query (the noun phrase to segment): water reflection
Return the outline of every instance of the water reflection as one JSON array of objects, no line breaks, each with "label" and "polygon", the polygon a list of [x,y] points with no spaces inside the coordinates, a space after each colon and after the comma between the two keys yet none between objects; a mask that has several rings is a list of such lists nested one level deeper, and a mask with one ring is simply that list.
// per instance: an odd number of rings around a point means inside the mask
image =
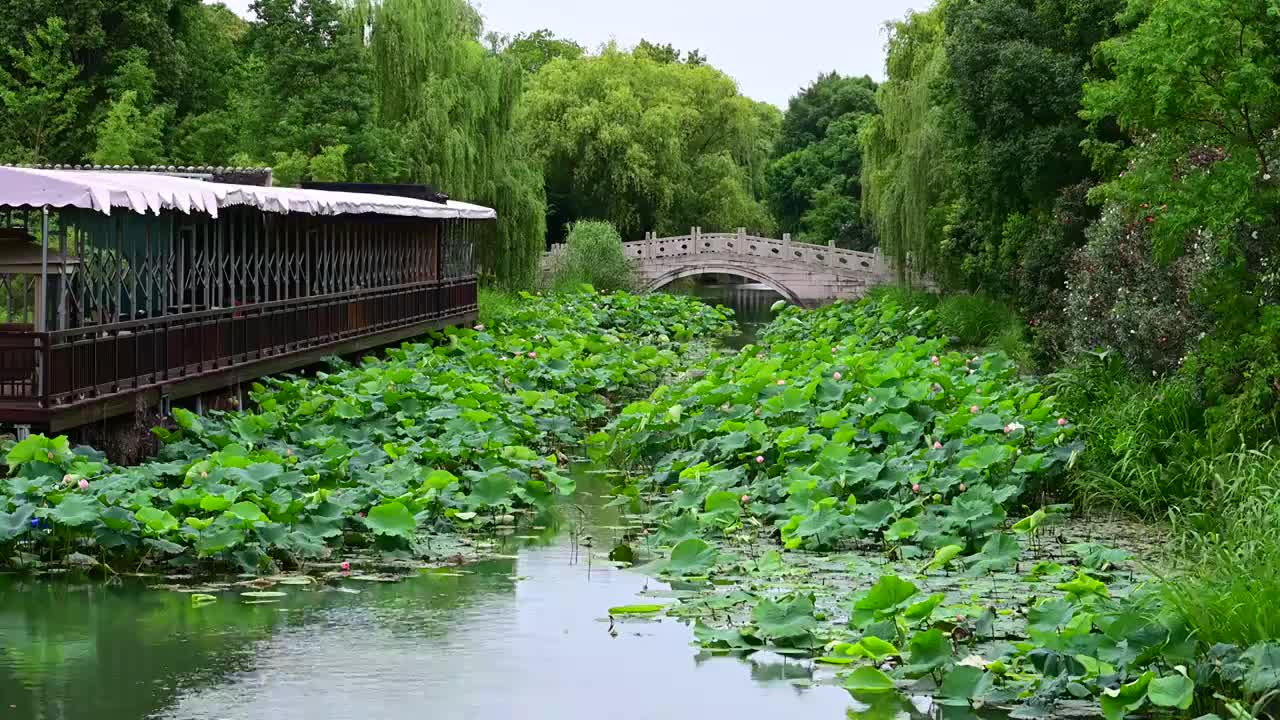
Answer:
[{"label": "water reflection", "polygon": [[745,283],[731,276],[712,275],[686,279],[665,287],[664,291],[676,294],[692,295],[714,305],[723,305],[734,310],[740,330],[738,334],[726,339],[725,344],[735,349],[757,341],[759,330],[773,318],[770,308],[775,302],[784,298],[780,294],[767,286],[756,283]]},{"label": "water reflection", "polygon": [[791,681],[811,677],[805,664],[783,658],[698,658],[688,626],[675,621],[627,621],[610,637],[605,617],[610,606],[647,601],[668,587],[639,573],[617,569],[600,559],[626,531],[615,509],[604,507],[607,478],[579,467],[580,509],[565,513],[561,524],[594,541],[591,550],[574,546],[563,531],[552,539],[513,539],[512,558],[468,565],[461,574],[435,573],[397,584],[343,582],[360,594],[294,587],[279,604],[247,605],[228,593],[212,605],[192,609],[188,595],[148,589],[139,581],[116,584],[59,582],[0,576],[0,718],[134,720],[138,718],[313,720],[319,718],[557,718],[773,718],[786,715],[843,718],[850,695],[833,686],[799,690]]}]

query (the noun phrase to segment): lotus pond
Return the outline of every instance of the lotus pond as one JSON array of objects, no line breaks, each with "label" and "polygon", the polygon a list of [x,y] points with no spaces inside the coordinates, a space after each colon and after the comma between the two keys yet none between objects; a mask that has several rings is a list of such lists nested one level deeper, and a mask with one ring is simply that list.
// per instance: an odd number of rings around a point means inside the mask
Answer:
[{"label": "lotus pond", "polygon": [[1078,515],[1054,494],[1081,450],[1071,421],[1044,388],[999,353],[961,352],[941,336],[931,313],[886,302],[842,303],[813,312],[781,307],[756,344],[728,348],[732,314],[687,297],[582,294],[553,298],[525,297],[505,316],[311,376],[275,379],[254,389],[254,410],[201,417],[179,412],[156,461],[126,469],[58,438],[33,437],[8,449],[10,475],[0,490],[0,709],[18,717],[600,717],[710,717],[972,715],[1195,713],[1280,681],[1280,649],[1203,648],[1151,590],[1156,530]]}]

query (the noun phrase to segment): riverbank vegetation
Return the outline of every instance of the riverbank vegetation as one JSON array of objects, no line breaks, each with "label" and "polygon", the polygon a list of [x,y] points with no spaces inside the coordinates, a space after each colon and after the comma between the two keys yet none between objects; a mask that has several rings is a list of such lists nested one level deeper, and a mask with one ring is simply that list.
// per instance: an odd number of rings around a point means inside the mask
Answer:
[{"label": "riverbank vegetation", "polygon": [[199,416],[176,409],[177,430],[158,430],[165,444],[158,458],[136,467],[115,467],[90,448],[73,448],[65,437],[32,436],[8,449],[9,476],[0,488],[0,566],[33,569],[71,565],[100,566],[120,571],[145,568],[262,572],[354,558],[441,561],[431,538],[514,521],[510,514],[547,506],[573,491],[560,450],[580,444],[587,431],[606,422],[612,407],[645,392],[682,367],[696,340],[707,341],[732,327],[724,313],[694,300],[662,295],[572,293],[546,298],[525,295],[492,317],[493,326],[451,330],[353,365],[341,363],[314,376],[271,379],[253,389],[253,410]]},{"label": "riverbank vegetation", "polygon": [[[621,485],[617,502],[655,522],[654,537],[635,536],[637,546],[667,548],[647,569],[672,581],[677,602],[665,612],[695,622],[698,641],[708,652],[771,652],[810,658],[836,669],[830,676],[878,714],[908,707],[898,692],[931,694],[940,704],[972,707],[1022,705],[1025,712],[1048,713],[1085,700],[1114,720],[1138,711],[1218,712],[1243,717],[1271,714],[1277,687],[1268,596],[1271,591],[1270,502],[1239,518],[1211,519],[1204,536],[1179,528],[1133,526],[1116,519],[1074,515],[1068,482],[1087,456],[1087,432],[1047,378],[1022,375],[1007,354],[990,349],[957,351],[966,327],[937,309],[899,302],[902,292],[807,312],[788,307],[743,353],[707,356],[689,375],[624,408],[606,431],[589,439],[598,453],[633,467],[634,479]],[[1274,496],[1269,477],[1275,465],[1256,455],[1200,471],[1231,477],[1235,502]],[[1164,553],[1152,536],[1172,540]]]}]

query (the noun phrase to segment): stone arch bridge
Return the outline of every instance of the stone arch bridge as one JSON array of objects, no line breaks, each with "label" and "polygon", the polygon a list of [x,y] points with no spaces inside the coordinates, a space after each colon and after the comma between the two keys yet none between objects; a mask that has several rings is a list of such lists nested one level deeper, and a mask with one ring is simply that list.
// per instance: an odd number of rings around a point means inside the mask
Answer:
[{"label": "stone arch bridge", "polygon": [[[624,243],[625,252],[632,261],[643,292],[655,291],[681,278],[709,274],[726,274],[740,277],[769,286],[795,305],[814,306],[840,299],[859,299],[872,287],[897,282],[897,271],[878,250],[868,253],[793,241],[786,235],[780,240],[750,235],[743,228],[734,233],[705,233],[695,226],[688,235],[663,238],[649,232],[644,240]],[[565,246],[556,244],[544,259],[544,269],[550,269]],[[927,282],[916,279],[916,284],[928,286]]]}]

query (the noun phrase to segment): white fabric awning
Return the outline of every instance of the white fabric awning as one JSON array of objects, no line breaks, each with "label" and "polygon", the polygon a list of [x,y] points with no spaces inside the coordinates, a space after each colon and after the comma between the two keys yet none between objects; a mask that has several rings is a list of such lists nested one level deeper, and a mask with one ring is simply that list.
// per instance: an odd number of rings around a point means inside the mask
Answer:
[{"label": "white fabric awning", "polygon": [[328,215],[372,213],[384,215],[438,219],[495,219],[497,213],[489,208],[453,201],[444,204],[404,197],[304,189],[232,185],[152,173],[57,170],[13,167],[0,167],[0,207],[74,207],[95,210],[109,215],[112,208],[125,208],[140,214],[172,210],[185,213],[204,213],[216,217],[220,208],[249,205],[265,212]]}]

